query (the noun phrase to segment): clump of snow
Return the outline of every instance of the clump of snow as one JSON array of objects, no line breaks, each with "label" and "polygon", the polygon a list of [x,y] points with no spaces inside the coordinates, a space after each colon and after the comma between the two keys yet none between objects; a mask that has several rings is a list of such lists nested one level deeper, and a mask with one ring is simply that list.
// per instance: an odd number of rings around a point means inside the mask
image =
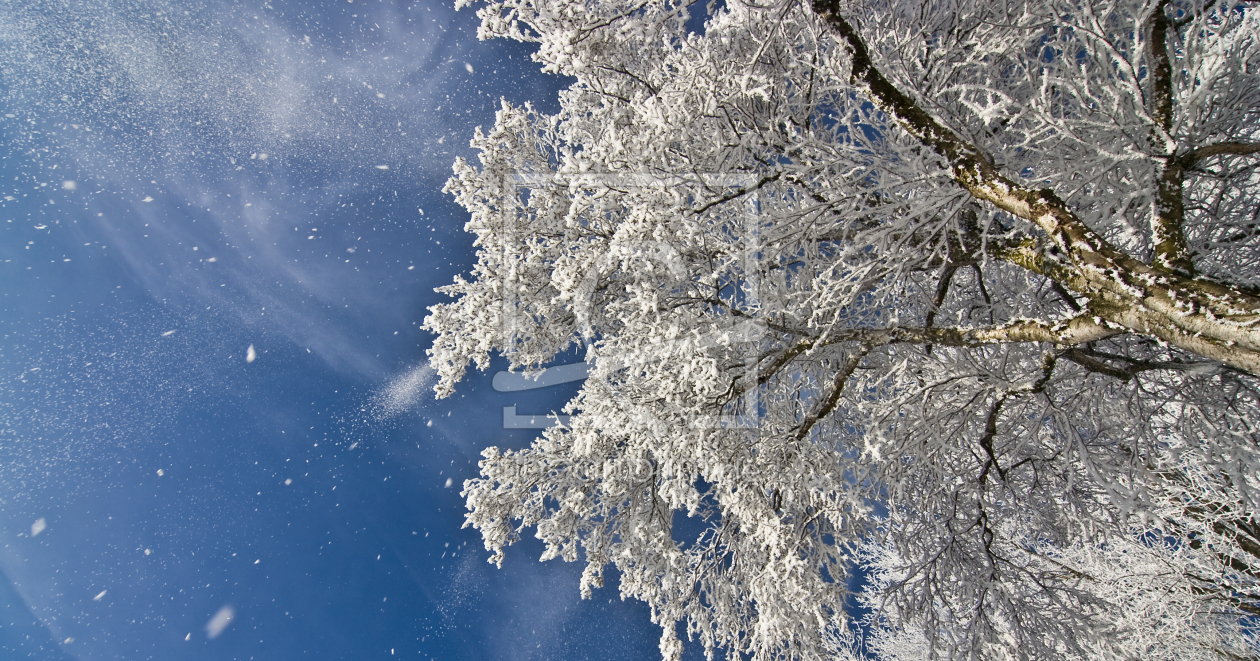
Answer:
[{"label": "clump of snow", "polygon": [[208,638],[213,639],[219,636],[227,627],[231,623],[235,616],[235,611],[231,605],[225,605],[206,623],[205,628],[206,634]]},{"label": "clump of snow", "polygon": [[45,518],[38,518],[31,526],[31,536],[33,537],[37,536],[45,530],[47,526]]},{"label": "clump of snow", "polygon": [[247,363],[253,363],[257,356],[256,350],[252,344],[248,346],[246,354],[245,359]]}]

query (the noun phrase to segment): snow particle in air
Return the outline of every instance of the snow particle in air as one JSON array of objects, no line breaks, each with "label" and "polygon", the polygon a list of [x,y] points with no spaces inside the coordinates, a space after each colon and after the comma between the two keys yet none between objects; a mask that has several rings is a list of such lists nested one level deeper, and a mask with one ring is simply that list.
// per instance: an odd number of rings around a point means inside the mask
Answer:
[{"label": "snow particle in air", "polygon": [[453,479],[449,477],[448,477],[445,483],[445,487],[449,488],[450,487],[451,487],[453,483]]},{"label": "snow particle in air", "polygon": [[436,372],[425,363],[414,367],[394,378],[373,396],[371,403],[372,415],[379,420],[387,420],[408,411],[419,403],[424,395],[429,392],[436,378]]},{"label": "snow particle in air", "polygon": [[246,354],[245,359],[247,363],[251,363],[255,361],[257,357],[257,352],[252,344],[248,346]]},{"label": "snow particle in air", "polygon": [[285,485],[291,485],[293,479],[289,478],[285,480]]},{"label": "snow particle in air", "polygon": [[99,602],[106,595],[107,591],[108,590],[102,590],[101,592],[96,595],[93,599],[93,601],[95,601]]},{"label": "snow particle in air", "polygon": [[157,469],[156,473],[157,473],[158,476],[163,476],[164,474],[164,470],[162,469]]},{"label": "snow particle in air", "polygon": [[46,520],[43,518],[38,518],[31,526],[31,536],[33,537],[37,536],[47,528]]},{"label": "snow particle in air", "polygon": [[235,616],[235,611],[231,605],[225,605],[206,623],[205,628],[206,634],[209,639],[217,638],[227,627],[231,623]]},{"label": "snow particle in air", "polygon": [[72,180],[67,180],[62,182],[62,188],[66,190],[75,190],[77,187],[77,183]]},{"label": "snow particle in air", "polygon": [[465,68],[469,73],[473,73],[474,71],[474,66],[469,63],[465,63]]}]

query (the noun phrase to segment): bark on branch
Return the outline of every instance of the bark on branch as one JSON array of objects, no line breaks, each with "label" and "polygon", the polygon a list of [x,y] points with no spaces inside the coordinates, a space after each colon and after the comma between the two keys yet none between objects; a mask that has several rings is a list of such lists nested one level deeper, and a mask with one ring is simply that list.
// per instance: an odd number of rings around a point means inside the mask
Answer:
[{"label": "bark on branch", "polygon": [[1183,188],[1184,184],[1184,164],[1175,154],[1177,146],[1172,136],[1173,114],[1173,89],[1171,57],[1168,50],[1168,33],[1170,25],[1166,12],[1168,0],[1163,0],[1154,9],[1151,16],[1147,42],[1152,65],[1151,117],[1155,123],[1151,130],[1152,143],[1157,152],[1164,152],[1164,164],[1158,177],[1154,208],[1151,219],[1155,266],[1173,271],[1183,275],[1193,275],[1194,271],[1183,230],[1184,214]]}]

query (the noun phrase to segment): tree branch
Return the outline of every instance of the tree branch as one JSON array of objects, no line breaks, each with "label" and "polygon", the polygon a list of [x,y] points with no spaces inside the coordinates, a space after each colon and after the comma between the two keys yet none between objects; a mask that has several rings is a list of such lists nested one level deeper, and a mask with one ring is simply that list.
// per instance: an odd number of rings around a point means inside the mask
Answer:
[{"label": "tree branch", "polygon": [[649,90],[651,96],[656,96],[658,90],[640,77],[633,73],[623,68],[615,68],[602,65],[598,65],[598,68],[608,71],[618,73],[627,76],[641,84]]},{"label": "tree branch", "polygon": [[1032,190],[1008,178],[973,145],[945,128],[877,71],[861,36],[839,13],[840,0],[812,0],[813,9],[851,53],[853,83],[864,89],[874,102],[912,136],[946,160],[955,181],[975,197],[1040,227],[1051,241],[1039,256],[1026,255],[1042,267],[1037,271],[1091,300],[1092,311],[1106,321],[1260,376],[1260,297],[1203,277],[1189,277],[1164,268],[1153,267],[1122,253],[1086,225],[1052,189]]},{"label": "tree branch", "polygon": [[1195,165],[1201,161],[1214,156],[1223,155],[1248,155],[1260,153],[1260,143],[1231,141],[1208,145],[1194,150],[1183,156],[1182,160],[1187,167]]},{"label": "tree branch", "polygon": [[833,329],[819,346],[850,342],[857,342],[873,347],[896,344],[931,344],[956,347],[977,347],[989,344],[1042,342],[1065,346],[1074,346],[1111,337],[1125,331],[1105,325],[1093,314],[1088,312],[1053,324],[1035,320],[1020,320],[1005,324],[980,328],[946,327],[935,328],[915,327]]},{"label": "tree branch", "polygon": [[951,281],[959,266],[951,263],[946,265],[942,272],[935,291],[932,308],[927,312],[925,320],[925,327],[931,327],[938,310],[943,303],[948,291]]},{"label": "tree branch", "polygon": [[1030,386],[1009,390],[996,399],[986,419],[985,431],[980,440],[980,446],[986,451],[987,459],[977,482],[983,484],[991,468],[997,471],[1003,485],[1007,482],[1007,474],[1000,464],[993,442],[998,432],[997,425],[1001,411],[1009,397],[1016,395],[1029,394],[1035,394],[1043,392],[1051,377],[1057,362],[1057,356],[1052,353],[1048,353],[1043,357],[1042,368],[1042,376]]},{"label": "tree branch", "polygon": [[[1084,349],[1073,348],[1065,353],[1064,357],[1080,365],[1090,371],[1105,374],[1126,381],[1143,372],[1158,370],[1205,373],[1215,373],[1221,370],[1230,369],[1214,362],[1178,362],[1138,360],[1125,356],[1102,353],[1088,348]],[[1120,362],[1122,366],[1115,366],[1107,361]]]},{"label": "tree branch", "polygon": [[1154,9],[1151,16],[1148,37],[1148,49],[1153,66],[1151,67],[1152,89],[1150,114],[1156,123],[1151,129],[1151,140],[1155,149],[1165,153],[1164,164],[1157,182],[1156,204],[1151,217],[1151,224],[1155,266],[1186,275],[1193,275],[1194,268],[1189,256],[1183,230],[1184,214],[1183,188],[1184,182],[1184,163],[1175,156],[1176,144],[1171,135],[1173,118],[1173,89],[1171,60],[1167,45],[1169,21],[1165,12],[1169,0],[1163,0]]},{"label": "tree branch", "polygon": [[820,404],[801,424],[796,431],[795,438],[799,441],[807,437],[814,425],[832,412],[838,403],[845,384],[863,358],[870,351],[869,347],[864,346],[859,350],[851,353],[843,366],[836,373],[831,389],[827,396]]},{"label": "tree branch", "polygon": [[760,189],[766,185],[779,179],[783,172],[777,172],[777,173],[763,177],[753,185],[722,196],[707,203],[694,211],[696,215],[702,214],[712,207],[719,205],[738,198]]}]

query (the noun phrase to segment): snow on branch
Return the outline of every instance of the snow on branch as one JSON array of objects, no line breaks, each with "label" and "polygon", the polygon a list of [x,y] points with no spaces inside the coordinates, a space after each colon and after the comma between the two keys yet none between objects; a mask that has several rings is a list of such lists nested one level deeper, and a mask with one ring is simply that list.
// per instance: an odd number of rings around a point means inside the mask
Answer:
[{"label": "snow on branch", "polygon": [[459,160],[445,189],[467,210],[478,257],[472,272],[440,290],[451,297],[426,317],[439,396],[451,395],[471,364],[485,370],[496,353],[528,373],[579,350],[586,379],[561,420],[526,447],[489,448],[465,490],[469,525],[479,530],[494,563],[525,533],[541,539],[545,557],[586,563],[575,596],[592,597],[612,564],[622,597],[642,600],[662,629],[661,656],[676,660],[693,643],[713,657],[764,659],[1228,659],[1260,657],[1260,264],[1260,169],[1260,20],[1251,1],[1091,0],[1084,2],[837,0],[711,3],[698,29],[699,4],[666,0],[496,1],[481,6],[481,35],[535,41],[541,67],[574,78],[554,115],[504,101],[493,126],[473,136],[477,163]]}]

